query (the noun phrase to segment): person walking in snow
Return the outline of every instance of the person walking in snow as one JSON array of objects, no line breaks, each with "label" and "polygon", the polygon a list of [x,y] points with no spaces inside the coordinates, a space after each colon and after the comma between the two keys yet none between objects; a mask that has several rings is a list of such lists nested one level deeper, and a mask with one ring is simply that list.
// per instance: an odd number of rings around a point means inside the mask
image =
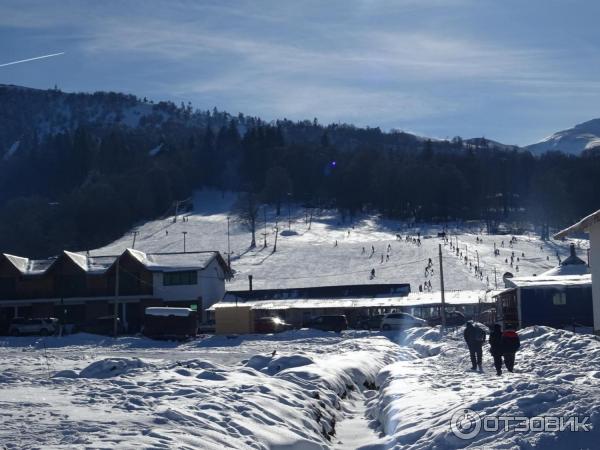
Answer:
[{"label": "person walking in snow", "polygon": [[471,370],[477,370],[482,371],[482,346],[485,342],[486,334],[484,330],[473,325],[473,324],[470,320],[466,325],[464,332],[464,338],[467,344],[469,350],[472,366]]},{"label": "person walking in snow", "polygon": [[502,334],[501,339],[504,363],[508,371],[512,373],[514,369],[515,359],[515,353],[519,350],[520,346],[520,340],[519,336],[515,330],[509,330],[505,330]]},{"label": "person walking in snow", "polygon": [[494,365],[498,376],[502,375],[502,358],[503,354],[502,339],[502,333],[500,324],[495,324],[492,332],[491,332],[489,337],[490,351],[494,361]]},{"label": "person walking in snow", "polygon": [[365,254],[366,252],[365,248],[363,245],[361,254]]},{"label": "person walking in snow", "polygon": [[373,267],[370,274],[370,279],[374,279],[375,277],[375,270]]}]

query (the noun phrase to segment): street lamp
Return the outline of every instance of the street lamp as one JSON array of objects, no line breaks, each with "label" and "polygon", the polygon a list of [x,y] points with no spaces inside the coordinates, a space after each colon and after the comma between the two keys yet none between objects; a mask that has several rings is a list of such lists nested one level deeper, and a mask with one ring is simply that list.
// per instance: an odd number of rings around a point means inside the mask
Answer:
[{"label": "street lamp", "polygon": [[230,254],[231,256],[230,245],[230,218],[231,217],[227,216],[227,258],[228,268],[231,269]]}]

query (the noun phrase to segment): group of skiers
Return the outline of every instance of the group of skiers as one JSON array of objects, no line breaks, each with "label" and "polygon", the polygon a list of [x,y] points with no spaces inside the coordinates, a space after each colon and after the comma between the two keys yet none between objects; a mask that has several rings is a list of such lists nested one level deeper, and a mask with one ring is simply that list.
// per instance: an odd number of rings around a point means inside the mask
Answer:
[{"label": "group of skiers", "polygon": [[[502,370],[503,364],[509,372],[514,372],[515,356],[520,347],[520,340],[517,331],[508,329],[503,332],[499,324],[495,324],[493,329],[489,336],[490,352],[493,358],[496,371],[498,376],[502,375]],[[477,370],[482,371],[483,346],[486,340],[487,331],[469,321],[466,325],[464,332],[464,338],[469,350],[472,365],[471,370]]]}]

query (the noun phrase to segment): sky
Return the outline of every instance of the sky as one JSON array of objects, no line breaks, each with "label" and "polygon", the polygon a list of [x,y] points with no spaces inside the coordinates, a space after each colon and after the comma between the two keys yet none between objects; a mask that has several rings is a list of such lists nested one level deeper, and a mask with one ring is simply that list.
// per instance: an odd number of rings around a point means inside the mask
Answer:
[{"label": "sky", "polygon": [[318,118],[320,123],[343,122],[386,129],[397,129],[437,138],[484,137],[509,144],[528,145],[557,131],[600,116],[600,87],[600,2],[593,0],[397,0],[151,1],[54,1],[0,0],[0,64],[63,52],[52,57],[0,67],[0,83],[42,88],[58,87],[68,92],[120,91],[155,100],[190,101],[194,107],[258,116],[266,120],[285,118],[297,120]]}]

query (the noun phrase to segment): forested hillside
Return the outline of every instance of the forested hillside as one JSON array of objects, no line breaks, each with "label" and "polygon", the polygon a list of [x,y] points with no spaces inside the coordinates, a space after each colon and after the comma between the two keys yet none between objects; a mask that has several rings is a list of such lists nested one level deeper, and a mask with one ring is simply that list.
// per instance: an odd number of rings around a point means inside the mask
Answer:
[{"label": "forested hillside", "polygon": [[67,94],[57,90],[44,91],[0,85],[0,250],[30,256],[47,256],[65,248],[75,250],[98,247],[118,237],[137,222],[165,214],[176,200],[188,197],[193,189],[204,187],[250,192],[257,202],[267,202],[275,208],[288,200],[311,206],[338,208],[346,218],[366,211],[418,221],[462,219],[483,219],[493,226],[503,221],[561,226],[600,207],[600,154],[591,150],[578,157],[551,152],[536,158],[531,153],[482,139],[442,141],[428,140],[406,133],[357,128],[350,125],[320,125],[317,120],[294,122],[285,119],[271,123],[239,114],[234,116],[218,111],[195,111],[190,104],[156,103],[117,93]]}]

